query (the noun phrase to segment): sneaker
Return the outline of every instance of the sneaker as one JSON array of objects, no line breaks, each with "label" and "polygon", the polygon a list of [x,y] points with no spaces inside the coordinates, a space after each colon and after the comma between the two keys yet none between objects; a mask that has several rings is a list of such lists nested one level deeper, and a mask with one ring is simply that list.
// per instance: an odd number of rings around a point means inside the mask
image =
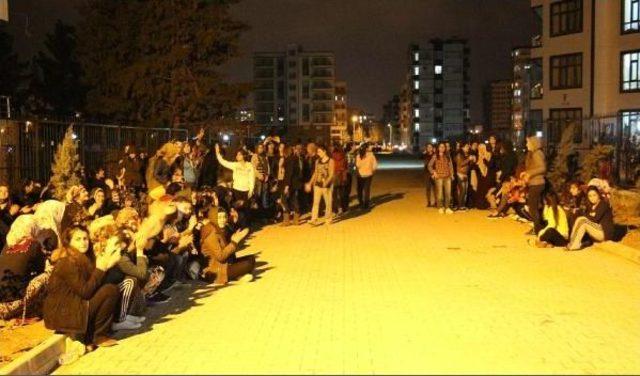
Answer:
[{"label": "sneaker", "polygon": [[112,331],[128,330],[132,330],[137,329],[141,327],[141,323],[135,322],[135,323],[130,321],[124,320],[125,321],[113,323],[111,327]]},{"label": "sneaker", "polygon": [[453,214],[453,211],[449,208],[448,207],[445,211],[446,214]]},{"label": "sneaker", "polygon": [[147,298],[147,304],[153,306],[153,305],[164,304],[170,301],[171,297],[164,294],[160,292],[158,292]]},{"label": "sneaker", "polygon": [[126,315],[126,316],[125,320],[128,321],[135,323],[143,323],[146,319],[146,317],[142,316]]},{"label": "sneaker", "polygon": [[444,214],[444,212],[445,212],[443,208],[441,208],[438,210],[439,214]]}]

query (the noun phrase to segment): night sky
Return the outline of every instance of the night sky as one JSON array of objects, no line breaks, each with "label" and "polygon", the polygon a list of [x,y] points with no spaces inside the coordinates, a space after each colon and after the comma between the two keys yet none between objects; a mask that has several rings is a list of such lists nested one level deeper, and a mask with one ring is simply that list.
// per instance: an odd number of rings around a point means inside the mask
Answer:
[{"label": "night sky", "polygon": [[[241,39],[242,56],[231,61],[224,69],[231,81],[252,81],[252,52],[266,50],[284,50],[289,43],[300,43],[307,50],[330,50],[336,53],[337,77],[348,82],[348,104],[380,115],[383,103],[398,92],[404,76],[406,60],[405,55],[409,43],[424,43],[431,38],[459,37],[468,39],[471,50],[471,109],[472,123],[481,123],[483,119],[482,88],[488,81],[510,77],[510,52],[512,47],[528,44],[532,28],[529,0],[244,0],[233,8],[235,15],[252,27]],[[16,37],[16,44],[25,58],[36,51],[44,34],[51,29],[57,17],[72,23],[77,17],[73,8],[80,0],[9,0],[11,12],[28,13],[30,25],[26,35],[24,16],[11,14],[11,27]]]}]

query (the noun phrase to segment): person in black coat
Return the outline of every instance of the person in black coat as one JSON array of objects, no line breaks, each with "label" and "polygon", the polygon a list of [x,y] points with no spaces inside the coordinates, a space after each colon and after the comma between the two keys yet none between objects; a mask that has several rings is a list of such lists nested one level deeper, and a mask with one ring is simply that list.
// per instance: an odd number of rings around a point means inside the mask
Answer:
[{"label": "person in black coat", "polygon": [[613,239],[615,230],[614,225],[612,208],[607,200],[603,198],[598,188],[594,186],[590,186],[587,191],[587,197],[588,201],[585,215],[577,218],[572,229],[569,243],[566,250],[578,250],[582,248],[582,240],[586,234],[592,241],[599,242]]},{"label": "person in black coat", "polygon": [[301,144],[297,144],[294,149],[293,153],[285,160],[284,188],[287,192],[287,196],[289,201],[288,205],[289,209],[293,211],[293,224],[298,226],[300,214],[301,202],[304,193],[305,171],[305,159],[302,154],[303,150]]},{"label": "person in black coat", "polygon": [[201,189],[206,186],[211,187],[217,187],[218,175],[219,163],[215,153],[209,148],[203,158],[200,176],[199,184],[199,188]]}]

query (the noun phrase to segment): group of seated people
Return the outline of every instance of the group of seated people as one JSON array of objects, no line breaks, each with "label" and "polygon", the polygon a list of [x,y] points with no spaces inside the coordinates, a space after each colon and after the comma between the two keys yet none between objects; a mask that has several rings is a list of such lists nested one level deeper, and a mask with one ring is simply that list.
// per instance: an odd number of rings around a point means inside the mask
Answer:
[{"label": "group of seated people", "polygon": [[[558,196],[546,178],[547,164],[538,137],[527,138],[527,153],[520,159],[509,141],[500,142],[492,135],[486,144],[457,142],[454,150],[446,140],[435,146],[428,144],[424,152],[427,187],[427,206],[438,206],[441,213],[454,213],[453,209],[464,210],[468,208],[489,209],[491,219],[505,217],[512,210],[514,219],[532,224],[533,228],[528,234],[537,237],[528,241],[531,245],[543,248],[564,247],[568,250],[579,250],[592,243],[619,238],[614,224],[612,207],[609,202],[609,185],[606,179],[594,178],[586,184],[576,181],[569,182],[564,192]],[[456,192],[451,201],[451,191]]]},{"label": "group of seated people", "polygon": [[[175,141],[165,144],[149,161],[142,161],[132,146],[127,148],[111,179],[102,167],[89,177],[82,177],[82,183],[68,187],[64,200],[45,196],[52,191],[29,181],[21,191],[11,196],[7,184],[0,184],[0,231],[3,244],[0,253],[0,319],[5,320],[42,316],[47,328],[67,335],[67,353],[59,360],[68,364],[97,346],[112,346],[118,342],[110,336],[113,332],[141,328],[147,307],[170,301],[169,290],[189,281],[222,285],[234,280],[251,282],[257,273],[255,255],[236,255],[257,217],[264,216],[268,208],[256,184],[257,170],[245,148],[239,150],[234,163],[225,159],[223,149],[218,146],[207,148],[197,140],[186,143]],[[271,204],[280,208],[278,218],[284,223],[292,213],[296,222],[304,211],[302,198],[294,209],[279,201],[286,195],[282,186],[270,190],[275,200]],[[298,146],[300,186],[293,188],[308,194],[305,164],[310,163]],[[225,179],[220,166],[232,171],[232,179]],[[327,155],[325,147],[319,146],[319,155]],[[276,181],[284,178],[281,172],[274,174]],[[324,210],[332,213],[331,202]]]}]

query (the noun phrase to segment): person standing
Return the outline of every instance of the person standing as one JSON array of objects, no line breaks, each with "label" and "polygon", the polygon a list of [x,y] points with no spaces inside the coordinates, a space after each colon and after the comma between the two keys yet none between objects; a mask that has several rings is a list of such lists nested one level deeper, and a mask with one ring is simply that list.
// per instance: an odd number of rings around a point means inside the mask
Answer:
[{"label": "person standing", "polygon": [[339,214],[344,213],[343,209],[345,205],[343,201],[347,201],[346,207],[348,207],[348,196],[344,198],[344,186],[346,183],[348,171],[348,165],[345,152],[339,144],[335,144],[330,157],[334,160],[335,171],[334,169],[334,190],[333,194],[334,200],[334,211]]},{"label": "person standing", "polygon": [[285,162],[284,187],[284,191],[288,201],[288,209],[293,212],[293,225],[299,225],[301,202],[303,198],[304,174],[304,163],[303,148],[302,144],[299,143],[294,146],[293,154],[288,157]]},{"label": "person standing", "polygon": [[429,163],[429,171],[435,183],[436,191],[440,215],[446,212],[448,214],[452,214],[453,212],[450,207],[451,197],[451,182],[453,178],[453,165],[449,154],[444,143],[439,143],[436,154]]},{"label": "person standing", "polygon": [[199,181],[198,180],[200,189],[207,187],[213,188],[217,186],[218,177],[218,173],[219,163],[215,153],[213,150],[208,149],[205,155],[204,155],[201,169],[201,173]]},{"label": "person standing", "polygon": [[[127,156],[123,159],[122,164],[121,173],[123,174],[124,184],[128,189],[132,189],[136,192],[140,192],[144,186],[144,182],[143,175],[141,172],[141,163],[137,156],[136,151],[134,146],[129,146]],[[105,189],[104,187],[97,187],[100,188]],[[96,187],[91,187],[91,189],[96,188]]]},{"label": "person standing", "polygon": [[258,202],[262,209],[266,209],[268,205],[268,183],[270,174],[268,161],[265,155],[265,147],[262,143],[255,146],[255,152],[251,158],[251,163],[254,169],[256,193],[258,197]]},{"label": "person standing", "polygon": [[436,207],[435,188],[435,183],[429,171],[428,166],[431,160],[435,156],[435,151],[433,145],[429,143],[425,146],[424,159],[425,177],[426,187],[426,191],[427,207]]},{"label": "person standing", "polygon": [[350,201],[353,178],[356,169],[355,162],[356,160],[357,146],[351,142],[346,145],[345,149],[345,153],[347,164],[346,179],[344,184],[343,189],[342,197],[344,198],[341,203],[342,208],[342,212],[345,213],[349,210]]},{"label": "person standing", "polygon": [[243,206],[248,204],[249,198],[253,195],[255,182],[254,168],[251,163],[250,163],[245,160],[245,156],[242,150],[238,150],[236,154],[236,162],[227,161],[221,156],[220,147],[217,143],[215,149],[217,159],[222,166],[232,171],[233,173],[233,187],[234,200],[243,200]]},{"label": "person standing", "polygon": [[472,158],[469,152],[470,148],[469,144],[464,142],[456,156],[455,168],[458,182],[457,187],[457,205],[458,210],[464,211],[468,210],[467,205],[467,198],[469,182],[469,175],[471,160]]},{"label": "person standing", "polygon": [[357,176],[357,188],[358,198],[361,209],[366,210],[370,209],[370,195],[372,180],[374,174],[377,168],[377,161],[368,143],[365,143],[360,149],[356,158]]},{"label": "person standing", "polygon": [[310,180],[305,187],[309,193],[313,188],[313,202],[311,219],[309,223],[316,226],[321,202],[324,201],[325,207],[325,225],[330,225],[332,218],[332,195],[334,179],[334,162],[328,155],[326,147],[322,145],[318,145],[316,153],[318,157],[315,166],[314,172]]},{"label": "person standing", "polygon": [[540,210],[541,198],[545,185],[546,162],[544,154],[541,147],[539,138],[533,136],[527,138],[526,145],[528,151],[525,157],[525,171],[521,173],[521,178],[527,183],[528,189],[527,204],[530,215],[533,221],[534,227],[527,235],[536,235],[543,227]]}]

